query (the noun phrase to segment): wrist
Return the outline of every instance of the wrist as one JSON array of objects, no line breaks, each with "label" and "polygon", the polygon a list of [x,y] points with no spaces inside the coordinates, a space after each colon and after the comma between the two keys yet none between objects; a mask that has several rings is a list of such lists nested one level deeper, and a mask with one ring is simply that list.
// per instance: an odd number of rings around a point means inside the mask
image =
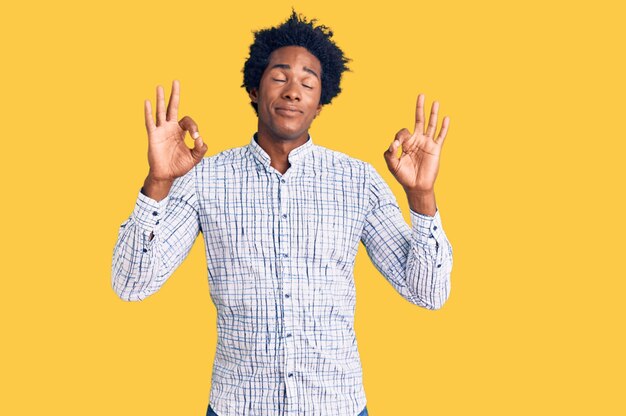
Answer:
[{"label": "wrist", "polygon": [[437,210],[436,205],[434,190],[427,190],[405,189],[407,197],[411,210],[417,213],[429,216],[434,216]]},{"label": "wrist", "polygon": [[163,199],[167,196],[172,185],[174,181],[173,179],[163,179],[155,178],[150,172],[144,182],[144,184],[141,190],[142,193],[152,199],[158,202]]},{"label": "wrist", "polygon": [[156,184],[170,184],[174,182],[174,178],[165,177],[157,175],[151,170],[149,170],[146,180]]},{"label": "wrist", "polygon": [[434,195],[434,188],[426,189],[417,188],[403,187],[404,190],[407,195],[412,195],[418,197],[424,197],[432,195]]}]

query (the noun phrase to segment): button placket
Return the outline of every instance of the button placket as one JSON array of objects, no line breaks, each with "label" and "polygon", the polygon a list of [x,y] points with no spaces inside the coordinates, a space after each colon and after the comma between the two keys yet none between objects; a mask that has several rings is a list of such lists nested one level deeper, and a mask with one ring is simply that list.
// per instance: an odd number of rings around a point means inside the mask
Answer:
[{"label": "button placket", "polygon": [[290,269],[289,258],[290,248],[289,243],[290,237],[288,223],[289,189],[288,182],[284,177],[279,179],[279,219],[278,223],[279,229],[279,250],[281,259],[280,276],[283,293],[282,299],[284,315],[283,328],[283,343],[285,360],[284,365],[285,382],[287,394],[290,400],[295,399],[296,391],[294,383],[294,356],[295,358],[292,332],[293,328],[293,310],[291,290],[289,275]]}]

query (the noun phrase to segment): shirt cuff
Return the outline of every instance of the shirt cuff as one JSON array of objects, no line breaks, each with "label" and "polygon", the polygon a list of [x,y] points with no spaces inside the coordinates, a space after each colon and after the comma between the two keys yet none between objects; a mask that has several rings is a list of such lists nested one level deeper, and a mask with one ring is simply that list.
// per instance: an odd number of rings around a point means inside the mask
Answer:
[{"label": "shirt cuff", "polygon": [[413,211],[409,207],[411,221],[413,229],[417,236],[417,241],[424,244],[435,245],[439,240],[442,230],[441,220],[438,208],[433,216],[430,216]]},{"label": "shirt cuff", "polygon": [[160,221],[164,214],[169,200],[169,196],[167,196],[159,202],[145,195],[140,191],[139,191],[132,217],[134,221],[147,231],[153,231]]}]

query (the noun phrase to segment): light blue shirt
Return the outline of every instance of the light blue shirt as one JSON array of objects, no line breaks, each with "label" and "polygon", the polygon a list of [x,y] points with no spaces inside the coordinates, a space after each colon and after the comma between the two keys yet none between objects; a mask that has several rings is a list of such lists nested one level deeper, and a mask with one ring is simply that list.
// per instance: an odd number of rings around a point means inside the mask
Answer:
[{"label": "light blue shirt", "polygon": [[168,196],[159,202],[139,193],[133,213],[120,227],[112,264],[112,288],[121,299],[137,302],[158,291],[187,255],[200,231],[205,243],[210,295],[216,307],[218,336],[210,397],[211,407],[221,416],[299,415],[316,416],[355,416],[366,406],[362,379],[362,369],[354,330],[355,290],[353,271],[358,246],[362,241],[374,265],[402,297],[412,303],[428,309],[439,309],[449,297],[452,249],[442,227],[438,209],[433,217],[410,211],[411,228],[404,220],[396,200],[389,187],[370,164],[314,144],[311,139],[288,154],[290,168],[283,174],[270,166],[270,157],[253,138],[247,146],[231,149],[204,159],[187,174],[175,180]]}]

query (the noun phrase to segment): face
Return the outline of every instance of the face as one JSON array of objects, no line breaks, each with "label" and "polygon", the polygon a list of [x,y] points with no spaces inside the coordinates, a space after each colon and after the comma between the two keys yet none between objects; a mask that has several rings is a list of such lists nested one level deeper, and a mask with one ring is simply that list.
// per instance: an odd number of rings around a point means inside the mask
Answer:
[{"label": "face", "polygon": [[263,134],[275,140],[298,140],[305,141],[308,136],[308,130],[313,120],[319,113],[322,107],[319,103],[321,94],[321,65],[318,59],[305,48],[297,46],[287,46],[275,50],[270,56],[269,63],[262,76],[258,90],[253,88],[249,94],[252,101],[258,104],[258,126],[259,134]]}]

